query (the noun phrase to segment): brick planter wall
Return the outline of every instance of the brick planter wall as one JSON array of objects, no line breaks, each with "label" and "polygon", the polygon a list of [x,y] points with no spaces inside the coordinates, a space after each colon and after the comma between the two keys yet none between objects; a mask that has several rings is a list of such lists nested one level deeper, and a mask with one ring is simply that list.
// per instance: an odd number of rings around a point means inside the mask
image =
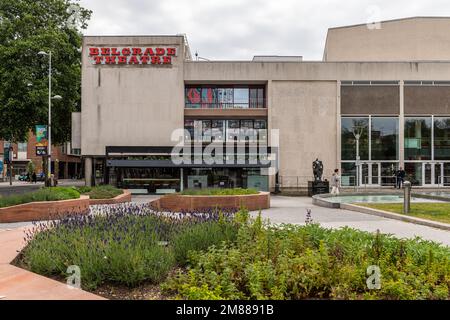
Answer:
[{"label": "brick planter wall", "polygon": [[168,195],[164,196],[159,199],[152,202],[155,207],[160,210],[167,210],[175,212],[196,210],[200,209],[217,208],[215,207],[224,208],[237,208],[244,207],[249,210],[252,211],[270,208],[270,192],[260,192],[259,194],[253,195],[238,195],[216,196],[206,196],[184,195]]},{"label": "brick planter wall", "polygon": [[87,196],[81,195],[79,199],[75,199],[55,201],[32,202],[8,207],[0,208],[0,223],[21,222],[42,220],[57,219],[67,215],[76,214],[83,214],[88,212],[89,208],[89,197]]},{"label": "brick planter wall", "polygon": [[114,198],[108,199],[90,199],[89,202],[90,205],[97,205],[116,204],[128,202],[131,202],[131,192],[128,190],[123,190],[123,194],[119,195]]}]

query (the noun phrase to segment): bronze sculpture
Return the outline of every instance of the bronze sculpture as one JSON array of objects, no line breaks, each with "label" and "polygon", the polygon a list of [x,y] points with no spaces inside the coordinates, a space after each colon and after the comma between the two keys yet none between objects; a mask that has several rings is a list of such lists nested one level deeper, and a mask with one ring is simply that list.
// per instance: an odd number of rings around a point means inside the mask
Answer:
[{"label": "bronze sculpture", "polygon": [[323,169],[323,163],[317,158],[312,164],[313,172],[314,176],[314,180],[315,182],[322,181]]}]

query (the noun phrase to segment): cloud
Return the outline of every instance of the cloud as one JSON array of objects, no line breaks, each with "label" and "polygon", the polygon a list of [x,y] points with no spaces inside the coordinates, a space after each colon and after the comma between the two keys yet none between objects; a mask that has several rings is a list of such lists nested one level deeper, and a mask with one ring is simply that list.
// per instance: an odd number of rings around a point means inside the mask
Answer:
[{"label": "cloud", "polygon": [[107,1],[95,0],[80,0],[83,6],[94,11],[85,35],[128,35],[175,34],[186,33],[192,52],[198,51],[200,56],[215,60],[249,60],[256,54],[303,55],[306,60],[321,60],[327,31],[331,27],[348,25],[413,16],[441,16],[450,15],[450,7],[446,0],[421,1],[410,1],[402,0],[396,1],[384,0],[372,1],[350,0],[346,1],[334,0],[297,1],[293,0],[225,0],[165,0],[159,1],[137,0],[111,0]]}]

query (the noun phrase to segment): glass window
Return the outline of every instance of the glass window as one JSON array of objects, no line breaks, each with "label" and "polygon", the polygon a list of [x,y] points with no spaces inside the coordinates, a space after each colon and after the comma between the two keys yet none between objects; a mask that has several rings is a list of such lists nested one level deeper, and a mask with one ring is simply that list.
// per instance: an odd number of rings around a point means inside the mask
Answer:
[{"label": "glass window", "polygon": [[186,88],[186,97],[185,95],[186,107],[189,108],[200,108],[201,96],[201,88]]},{"label": "glass window", "polygon": [[251,88],[249,92],[250,92],[250,101],[249,99],[250,106],[248,107],[253,108],[258,108],[258,93],[257,89],[253,88]]},{"label": "glass window", "polygon": [[247,88],[235,88],[234,91],[234,107],[237,108],[248,108],[249,106],[249,89]]},{"label": "glass window", "polygon": [[258,91],[258,108],[263,108],[265,107],[264,102],[264,89],[262,88],[257,89]]},{"label": "glass window", "polygon": [[255,120],[254,123],[254,128],[257,129],[267,129],[267,124],[266,120]]},{"label": "glass window", "polygon": [[412,185],[419,186],[421,186],[423,181],[422,176],[422,163],[411,163],[405,162],[405,165],[406,179],[412,183]]},{"label": "glass window", "polygon": [[18,145],[18,152],[27,152],[27,142],[19,142]]},{"label": "glass window", "polygon": [[234,141],[239,139],[240,123],[240,121],[238,120],[227,120],[227,141]]},{"label": "glass window", "polygon": [[373,117],[371,127],[371,138],[372,160],[398,160],[398,118],[381,118]]},{"label": "glass window", "polygon": [[185,141],[189,141],[194,140],[194,120],[185,120],[185,131],[186,129],[189,133],[189,134],[185,136]]},{"label": "glass window", "polygon": [[267,141],[267,121],[265,120],[255,120],[254,123],[254,127],[256,131],[257,129],[258,139],[258,140],[263,142]]},{"label": "glass window", "polygon": [[232,108],[233,100],[233,89],[231,88],[219,88],[218,90],[217,88],[217,93],[218,107],[221,108]]},{"label": "glass window", "polygon": [[258,139],[256,133],[253,128],[253,120],[241,120],[240,126],[240,141],[246,142],[244,141],[254,142]]},{"label": "glass window", "polygon": [[341,166],[341,185],[344,186],[355,186],[356,184],[356,167],[355,163],[342,163]]},{"label": "glass window", "polygon": [[360,134],[359,145],[359,155],[361,160],[368,160],[369,141],[368,137],[369,125],[369,118],[364,117],[358,118],[347,118],[345,117],[341,119],[341,160],[356,160],[356,141],[355,134]]},{"label": "glass window", "polygon": [[208,142],[212,141],[211,140],[211,120],[203,120],[202,123],[202,131],[203,141]]},{"label": "glass window", "polygon": [[211,131],[214,141],[224,141],[224,120],[212,120],[212,122],[211,127],[212,127]]},{"label": "glass window", "polygon": [[405,139],[404,143],[405,153],[405,160],[431,160],[431,118],[405,118]]},{"label": "glass window", "polygon": [[435,117],[434,120],[434,160],[450,160],[450,118]]},{"label": "glass window", "polygon": [[217,90],[214,88],[202,88],[201,94],[202,93],[201,97],[202,103],[202,108],[215,108],[217,107],[216,102]]},{"label": "glass window", "polygon": [[194,141],[202,141],[203,137],[203,124],[202,120],[195,120],[194,123],[194,133],[193,138],[194,136]]}]

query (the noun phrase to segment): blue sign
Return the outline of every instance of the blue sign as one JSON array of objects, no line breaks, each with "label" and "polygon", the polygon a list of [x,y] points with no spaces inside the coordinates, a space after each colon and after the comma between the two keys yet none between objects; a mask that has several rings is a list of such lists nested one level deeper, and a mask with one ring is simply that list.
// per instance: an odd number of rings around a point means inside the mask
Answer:
[{"label": "blue sign", "polygon": [[4,166],[3,163],[3,159],[0,159],[0,175],[4,174],[3,173]]}]

